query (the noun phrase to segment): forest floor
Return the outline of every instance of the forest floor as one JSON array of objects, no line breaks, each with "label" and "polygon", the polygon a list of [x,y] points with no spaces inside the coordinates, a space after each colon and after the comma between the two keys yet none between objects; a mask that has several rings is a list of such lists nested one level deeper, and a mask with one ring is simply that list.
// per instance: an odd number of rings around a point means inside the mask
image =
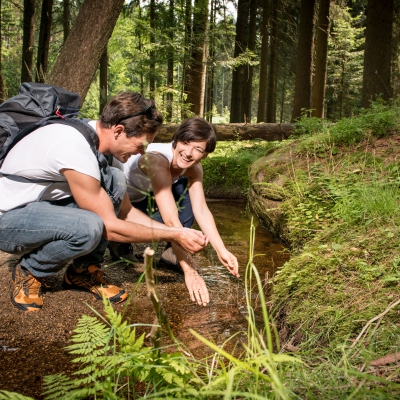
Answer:
[{"label": "forest floor", "polygon": [[[39,312],[31,312],[27,313],[19,310],[11,304],[10,295],[11,269],[19,261],[14,256],[0,251],[0,389],[15,392],[38,399],[42,399],[42,385],[44,376],[60,373],[71,374],[75,367],[71,362],[72,358],[64,349],[68,342],[79,318],[83,315],[95,315],[94,310],[101,314],[103,310],[103,303],[87,292],[67,291],[62,288],[64,269],[43,282],[44,286],[44,308]],[[140,309],[140,313],[131,312],[133,324],[137,318],[153,323],[155,316],[154,310],[150,300],[147,296],[145,285],[135,287],[137,281],[144,270],[143,263],[133,264],[117,263],[106,267],[107,276],[111,282],[123,288],[128,294],[135,293],[135,308]],[[158,269],[155,273],[158,283],[157,289],[162,297],[168,289],[186,296],[190,303],[182,274],[169,269]],[[140,258],[146,245],[135,245],[135,255]],[[123,312],[126,303],[115,305],[116,310]],[[160,245],[157,254],[157,260],[164,246]]]}]

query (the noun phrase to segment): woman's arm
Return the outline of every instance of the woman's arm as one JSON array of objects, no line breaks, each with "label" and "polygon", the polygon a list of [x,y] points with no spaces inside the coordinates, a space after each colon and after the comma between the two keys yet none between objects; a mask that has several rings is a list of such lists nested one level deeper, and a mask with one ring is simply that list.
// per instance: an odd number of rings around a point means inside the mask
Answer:
[{"label": "woman's arm", "polygon": [[216,251],[219,258],[223,265],[235,276],[239,277],[238,268],[238,262],[236,257],[226,249],[217,229],[213,216],[208,207],[206,202],[202,183],[203,179],[203,172],[201,164],[198,164],[188,170],[186,174],[189,178],[189,191],[192,207],[196,221],[202,230],[209,238],[211,244]]},{"label": "woman's arm", "polygon": [[[150,177],[155,198],[159,211],[164,222],[168,226],[180,228],[183,226],[180,221],[177,207],[171,190],[173,181],[168,161],[158,156],[147,153],[147,160],[143,159],[139,163],[141,170]],[[180,247],[172,243],[172,247],[185,275],[185,282],[192,301],[196,301],[200,305],[207,305],[209,302],[209,294],[205,282],[193,266],[193,260],[190,254],[186,252]]]}]

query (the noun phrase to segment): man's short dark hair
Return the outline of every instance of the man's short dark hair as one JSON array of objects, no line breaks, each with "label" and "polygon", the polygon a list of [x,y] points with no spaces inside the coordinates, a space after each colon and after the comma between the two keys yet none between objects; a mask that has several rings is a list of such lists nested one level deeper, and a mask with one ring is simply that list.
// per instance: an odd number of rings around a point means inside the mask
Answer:
[{"label": "man's short dark hair", "polygon": [[207,141],[205,151],[208,153],[212,153],[215,149],[217,140],[215,131],[212,125],[202,118],[197,117],[193,117],[183,121],[175,133],[172,139],[173,143],[172,145],[175,149],[178,142],[201,141]]},{"label": "man's short dark hair", "polygon": [[[124,126],[127,137],[140,136],[147,134],[154,134],[162,123],[163,119],[162,115],[156,110],[154,103],[151,99],[147,99],[139,93],[135,92],[125,91],[113,97],[104,108],[100,118],[100,122],[103,127],[108,128],[119,124]],[[140,114],[135,116],[130,116],[134,114]]]}]

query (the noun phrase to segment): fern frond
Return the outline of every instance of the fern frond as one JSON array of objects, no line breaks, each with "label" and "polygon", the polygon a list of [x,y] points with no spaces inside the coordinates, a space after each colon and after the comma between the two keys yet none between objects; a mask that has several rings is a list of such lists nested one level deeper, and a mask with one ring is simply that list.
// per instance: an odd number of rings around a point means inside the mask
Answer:
[{"label": "fern frond", "polygon": [[34,400],[33,398],[22,395],[15,392],[11,392],[4,390],[0,390],[0,400]]}]

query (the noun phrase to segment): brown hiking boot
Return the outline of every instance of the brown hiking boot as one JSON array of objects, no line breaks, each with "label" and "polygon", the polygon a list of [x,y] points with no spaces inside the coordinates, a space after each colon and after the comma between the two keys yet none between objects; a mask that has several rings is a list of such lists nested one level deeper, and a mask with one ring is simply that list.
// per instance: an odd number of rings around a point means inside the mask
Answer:
[{"label": "brown hiking boot", "polygon": [[104,295],[110,302],[117,303],[125,301],[127,297],[127,295],[124,290],[114,285],[109,284],[106,279],[103,272],[99,268],[98,266],[94,265],[89,266],[84,272],[77,272],[75,265],[70,265],[67,269],[64,278],[63,285],[65,289],[90,291],[97,299],[101,299]]},{"label": "brown hiking boot", "polygon": [[14,266],[12,273],[11,294],[11,301],[14,306],[21,310],[30,312],[41,310],[43,305],[43,299],[41,291],[41,284],[40,280],[36,278],[29,272],[18,264],[19,265]]},{"label": "brown hiking boot", "polygon": [[110,241],[108,244],[108,249],[109,249],[112,261],[117,261],[121,259],[121,258],[129,261],[133,263],[137,263],[139,261],[138,260],[133,253],[133,248],[131,244],[129,243],[122,243]]}]

